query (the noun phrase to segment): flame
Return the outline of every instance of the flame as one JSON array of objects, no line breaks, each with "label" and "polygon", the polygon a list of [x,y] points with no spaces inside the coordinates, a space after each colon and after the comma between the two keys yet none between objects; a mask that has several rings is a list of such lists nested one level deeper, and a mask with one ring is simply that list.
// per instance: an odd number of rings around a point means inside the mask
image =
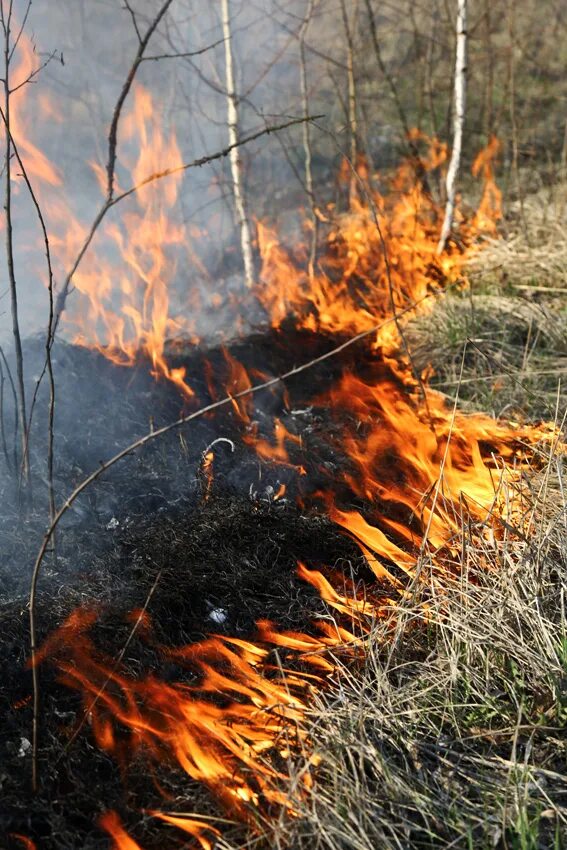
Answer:
[{"label": "flame", "polygon": [[[258,246],[262,260],[261,283],[257,296],[269,315],[273,326],[278,327],[292,314],[297,327],[332,334],[353,335],[371,329],[383,319],[422,301],[431,292],[453,284],[462,278],[465,262],[475,249],[474,240],[481,230],[494,227],[488,220],[488,208],[474,223],[460,222],[464,251],[448,248],[441,257],[436,257],[436,245],[443,215],[442,209],[415,179],[414,168],[410,162],[401,165],[392,179],[384,182],[386,194],[368,183],[361,198],[352,200],[348,212],[335,216],[323,247],[319,273],[310,276],[282,246],[274,229],[263,223],[258,223]],[[438,168],[446,156],[446,148],[435,140],[428,140],[431,149],[423,164],[425,169]],[[394,327],[380,334],[379,344],[393,349],[400,343]],[[482,156],[486,166],[482,173],[486,183],[493,178],[489,163],[491,158],[488,152]]]},{"label": "flame", "polygon": [[[132,186],[139,186],[127,211],[103,225],[97,239],[96,249],[87,255],[74,277],[74,284],[83,297],[80,315],[75,311],[73,318],[78,328],[75,341],[93,346],[114,362],[131,366],[144,356],[149,359],[153,376],[162,376],[176,384],[186,398],[192,398],[193,392],[185,379],[185,370],[168,365],[165,350],[166,341],[183,330],[192,335],[187,322],[181,317],[171,318],[170,287],[176,275],[177,256],[185,241],[185,227],[175,223],[173,211],[177,204],[182,173],[178,172],[166,180],[144,183],[149,176],[168,168],[176,169],[183,163],[174,132],[166,134],[164,118],[155,107],[150,93],[138,84],[133,91],[133,103],[122,124],[121,141],[117,171],[119,176],[126,173]],[[106,172],[95,163],[93,167],[102,190],[106,191]]]},{"label": "flame", "polygon": [[[307,476],[309,440],[293,433],[275,416],[271,439],[260,433],[252,398],[231,399],[244,443],[252,446],[261,460],[293,468],[305,477],[304,502],[322,506],[332,522],[357,542],[376,581],[360,587],[339,574],[298,565],[298,578],[315,588],[331,615],[315,619],[306,632],[287,630],[263,619],[251,640],[214,634],[191,645],[171,648],[156,644],[147,611],[137,637],[151,642],[158,658],[180,669],[177,681],[164,681],[152,672],[135,677],[97,646],[90,632],[98,613],[80,608],[46,641],[37,661],[56,663],[62,682],[79,693],[95,742],[126,770],[134,759],[180,767],[190,780],[200,782],[231,816],[251,824],[273,810],[296,813],[286,782],[285,764],[299,752],[310,751],[305,721],[312,695],[336,673],[339,657],[353,664],[364,657],[364,645],[375,621],[391,613],[417,578],[421,554],[428,552],[437,581],[450,576],[464,518],[481,539],[499,533],[500,521],[522,522],[514,495],[526,463],[525,446],[550,437],[551,428],[513,426],[448,410],[441,395],[425,386],[421,393],[400,346],[399,327],[393,322],[370,342],[363,374],[347,372],[312,404],[329,409],[341,428],[327,438],[343,463],[323,490]],[[342,338],[371,329],[397,311],[425,309],[423,299],[461,281],[477,235],[494,233],[500,210],[492,164],[498,145],[493,140],[472,167],[485,183],[479,210],[470,222],[458,215],[459,243],[436,255],[443,212],[415,176],[414,164],[405,162],[391,179],[379,182],[360,164],[360,184],[347,213],[320,216],[327,230],[317,271],[307,274],[304,248],[286,250],[268,223],[257,223],[257,243],[263,266],[255,293],[275,329],[292,320],[296,329]],[[124,366],[149,358],[153,374],[173,381],[188,400],[193,394],[183,370],[169,366],[166,342],[173,336],[192,333],[187,318],[171,318],[176,259],[187,235],[174,216],[180,178],[145,185],[122,216],[106,223],[74,282],[83,297],[72,319],[80,329],[77,339]],[[182,162],[174,134],[168,134],[148,92],[137,86],[125,125],[118,175],[122,185],[137,185],[149,174]],[[193,837],[206,850],[213,846],[217,830],[201,818],[154,810],[151,815]],[[225,388],[230,397],[251,388],[253,374],[225,348]],[[113,811],[100,820],[118,850],[141,850]],[[422,160],[425,171],[444,165],[447,147],[433,140],[422,140],[430,145]],[[212,450],[202,458],[203,499],[210,498],[213,456]],[[313,756],[297,794],[311,786],[318,759]],[[209,362],[205,368],[211,398],[217,398],[216,377]],[[289,494],[282,483],[273,500]],[[96,170],[103,187],[104,171]]]},{"label": "flame", "polygon": [[141,850],[140,845],[129,836],[123,826],[117,813],[113,811],[109,811],[102,815],[99,820],[100,825],[111,837],[113,841],[112,850]]},{"label": "flame", "polygon": [[[11,99],[11,110],[10,119],[11,131],[21,157],[25,164],[28,175],[33,184],[38,183],[42,186],[60,187],[64,184],[61,173],[41,149],[33,143],[31,132],[31,120],[26,114],[26,81],[37,72],[42,63],[41,58],[36,52],[35,43],[23,32],[19,40],[15,68],[12,73],[11,87],[14,92]],[[41,108],[44,115],[50,114],[57,121],[58,111],[46,94],[42,93]]]},{"label": "flame", "polygon": [[251,433],[243,435],[243,441],[254,448],[259,457],[266,461],[274,462],[282,466],[286,466],[297,470],[300,475],[305,475],[307,470],[301,465],[295,465],[290,462],[288,450],[285,443],[289,443],[301,447],[301,437],[290,432],[277,416],[274,420],[274,438],[275,442],[273,445],[269,440],[257,436],[257,430],[253,429]]},{"label": "flame", "polygon": [[472,172],[474,176],[483,175],[483,191],[477,211],[472,222],[472,226],[489,235],[497,235],[496,223],[502,218],[502,194],[496,183],[494,175],[494,162],[502,146],[496,136],[492,136],[486,148],[480,151],[473,163]]},{"label": "flame", "polygon": [[201,472],[203,480],[202,497],[204,502],[208,501],[212,489],[214,478],[214,471],[213,464],[215,455],[214,457],[214,451],[210,450],[203,455],[201,463]]},{"label": "flame", "polygon": [[514,427],[480,414],[468,415],[447,409],[441,395],[430,389],[425,389],[427,405],[416,394],[413,400],[404,386],[389,377],[370,384],[348,373],[319,401],[340,417],[350,417],[343,431],[339,450],[349,459],[349,469],[341,476],[349,503],[355,497],[366,504],[365,512],[340,508],[339,483],[333,481],[329,490],[321,494],[330,518],[356,541],[377,578],[398,584],[391,566],[408,579],[414,579],[419,556],[426,548],[438,564],[440,576],[447,572],[446,555],[457,551],[465,517],[472,533],[487,538],[506,521],[519,528],[523,528],[522,499],[522,475],[530,462],[528,446],[540,442],[550,442],[558,436],[553,425]]},{"label": "flame", "polygon": [[[347,615],[350,626],[317,621],[315,635],[281,631],[267,621],[259,621],[256,641],[214,635],[195,644],[174,648],[152,644],[165,660],[198,675],[198,683],[160,681],[152,673],[135,680],[98,649],[89,633],[98,616],[94,610],[77,609],[47,641],[39,652],[38,663],[56,661],[61,682],[80,693],[97,746],[117,759],[125,769],[136,755],[160,763],[170,760],[182,768],[191,779],[204,783],[229,812],[247,821],[253,810],[276,804],[293,814],[293,804],[284,788],[285,773],[267,757],[276,754],[285,761],[308,742],[303,722],[312,689],[320,686],[336,666],[328,656],[329,649],[360,646],[361,636],[369,632],[371,620],[380,614],[381,600],[359,600],[340,594],[320,572],[298,565],[298,576],[319,590],[323,599],[341,615]],[[216,830],[201,820],[154,811],[154,815],[196,837],[205,849],[211,846],[206,830],[215,834]],[[139,846],[128,836],[115,812],[107,812],[100,821],[119,850],[134,850]],[[147,622],[143,636],[152,639]],[[273,652],[276,647],[286,652],[276,657]],[[308,774],[303,780],[307,788],[312,780]],[[215,702],[222,694],[222,706]]]}]

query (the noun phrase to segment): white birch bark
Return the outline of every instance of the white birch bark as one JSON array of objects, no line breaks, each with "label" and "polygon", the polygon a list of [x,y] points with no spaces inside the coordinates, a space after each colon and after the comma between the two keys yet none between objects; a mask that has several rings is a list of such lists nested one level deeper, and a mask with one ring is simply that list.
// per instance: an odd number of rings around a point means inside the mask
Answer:
[{"label": "white birch bark", "polygon": [[454,96],[454,133],[452,153],[446,179],[446,189],[447,197],[445,215],[437,250],[440,254],[444,249],[452,228],[454,215],[457,179],[460,166],[463,138],[466,104],[467,19],[467,0],[457,0],[457,33]]},{"label": "white birch bark", "polygon": [[238,145],[239,139],[238,112],[238,98],[235,88],[229,0],[221,0],[222,25],[225,50],[225,70],[227,101],[227,114],[229,138],[229,143],[233,148],[230,153],[230,163],[236,214],[239,228],[246,287],[251,288],[254,283],[254,268],[249,221],[247,217],[242,182],[241,163]]}]

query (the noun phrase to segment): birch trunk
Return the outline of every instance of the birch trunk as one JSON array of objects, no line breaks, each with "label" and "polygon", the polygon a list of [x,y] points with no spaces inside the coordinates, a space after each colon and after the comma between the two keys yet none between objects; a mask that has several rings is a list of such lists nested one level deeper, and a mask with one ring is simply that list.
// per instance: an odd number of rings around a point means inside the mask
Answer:
[{"label": "birch trunk", "polygon": [[453,225],[457,180],[461,158],[466,105],[466,94],[467,12],[467,0],[457,0],[458,7],[457,18],[457,29],[454,98],[454,128],[452,153],[446,180],[446,189],[447,197],[445,215],[437,250],[439,255],[444,249]]},{"label": "birch trunk", "polygon": [[305,120],[303,127],[303,142],[305,165],[305,185],[310,204],[312,229],[308,268],[309,279],[312,280],[314,276],[318,237],[318,222],[312,168],[312,155],[310,125],[308,120],[309,112],[309,98],[307,78],[307,68],[305,42],[308,28],[310,24],[314,10],[319,0],[308,0],[308,4],[305,18],[300,29],[299,38],[300,66],[300,82],[303,116]]},{"label": "birch trunk", "polygon": [[229,137],[229,144],[233,146],[230,155],[230,163],[236,214],[239,226],[246,287],[252,288],[254,281],[254,268],[249,221],[247,217],[242,184],[241,163],[238,145],[239,141],[238,110],[238,99],[235,88],[231,33],[229,0],[221,0],[222,22],[225,51],[225,67],[227,102],[227,114]]}]

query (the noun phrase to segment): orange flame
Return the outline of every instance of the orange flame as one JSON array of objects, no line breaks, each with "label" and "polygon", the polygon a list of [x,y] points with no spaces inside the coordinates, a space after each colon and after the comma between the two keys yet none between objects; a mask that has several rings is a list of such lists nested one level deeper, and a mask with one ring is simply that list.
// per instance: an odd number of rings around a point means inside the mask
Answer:
[{"label": "orange flame", "polygon": [[[502,499],[498,478],[517,483],[522,467],[519,439],[531,443],[550,434],[545,428],[513,429],[483,416],[451,415],[439,394],[425,388],[422,400],[400,348],[399,328],[393,322],[374,339],[372,353],[381,352],[379,377],[364,379],[347,372],[319,401],[345,423],[337,450],[349,468],[321,494],[330,519],[357,542],[378,582],[360,594],[343,579],[343,592],[334,577],[298,564],[298,576],[316,589],[335,617],[315,620],[309,633],[285,631],[265,620],[258,622],[254,640],[215,635],[185,647],[154,646],[161,658],[193,673],[190,681],[163,681],[151,673],[136,679],[97,648],[90,634],[96,613],[79,609],[48,639],[38,658],[55,660],[63,683],[80,693],[96,744],[126,768],[134,756],[181,767],[191,779],[203,783],[229,813],[249,823],[275,807],[294,815],[294,801],[288,798],[282,764],[309,744],[305,721],[313,689],[323,687],[337,668],[337,654],[351,661],[361,657],[373,622],[394,608],[417,573],[418,558],[426,546],[440,575],[445,568],[438,553],[455,553],[463,517],[473,520],[480,536],[495,532],[499,519],[513,517],[514,499]],[[493,140],[472,167],[486,184],[479,209],[471,223],[460,217],[460,250],[453,245],[436,256],[443,211],[414,179],[413,167],[406,162],[380,192],[366,171],[362,172],[365,189],[352,198],[351,210],[331,219],[317,272],[310,276],[301,266],[301,249],[289,252],[269,225],[258,222],[258,247],[263,265],[256,294],[275,329],[291,318],[298,329],[343,337],[369,330],[398,311],[423,309],[423,298],[461,280],[477,234],[494,232],[500,209],[491,166],[498,144]],[[84,297],[73,317],[82,344],[93,346],[116,363],[132,366],[142,354],[151,361],[153,374],[174,382],[187,399],[193,395],[183,369],[173,369],[167,360],[167,339],[192,332],[187,318],[172,318],[172,291],[178,255],[187,234],[174,220],[180,177],[148,184],[133,196],[126,215],[106,222],[74,282]],[[149,92],[138,86],[125,122],[118,177],[137,185],[153,172],[181,165],[181,156],[173,133],[166,134]],[[291,462],[308,448],[275,417],[273,442],[258,435],[252,398],[233,399],[233,408],[242,426],[243,438],[263,460],[295,468],[305,476],[305,466]],[[195,838],[204,850],[210,850],[218,831],[204,821],[181,814],[153,811],[153,816]],[[247,369],[225,350],[227,392],[232,396],[252,386]],[[100,820],[118,850],[141,850],[113,811]],[[432,139],[423,167],[438,168],[446,158],[446,147]],[[213,452],[204,456],[205,500],[211,489]],[[140,632],[145,640],[154,640],[147,612]],[[493,455],[517,464],[513,471],[498,467]],[[70,246],[63,237],[58,244],[64,255]],[[312,775],[305,773],[303,789],[310,787]],[[214,381],[208,376],[211,395],[215,397]],[[281,484],[275,500],[287,493]],[[96,167],[102,186],[105,174]]]}]

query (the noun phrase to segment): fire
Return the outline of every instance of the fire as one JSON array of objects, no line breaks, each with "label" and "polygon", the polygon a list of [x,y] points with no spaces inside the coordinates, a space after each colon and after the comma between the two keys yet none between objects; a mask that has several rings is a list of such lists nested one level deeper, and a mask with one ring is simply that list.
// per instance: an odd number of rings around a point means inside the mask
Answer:
[{"label": "fire", "polygon": [[20,843],[25,850],[37,850],[37,844],[28,837],[24,835],[17,833],[10,833],[9,837],[14,839]]},{"label": "fire", "polygon": [[[441,396],[425,386],[421,394],[400,344],[400,328],[393,321],[367,346],[370,365],[364,374],[347,373],[311,403],[329,409],[341,425],[340,438],[328,437],[344,465],[324,489],[308,480],[309,438],[293,433],[279,416],[273,418],[273,437],[260,433],[251,396],[231,401],[244,441],[263,461],[293,468],[302,476],[304,502],[323,509],[332,522],[357,542],[376,581],[362,588],[331,571],[319,572],[299,563],[297,576],[316,590],[334,617],[316,619],[303,634],[262,619],[250,640],[214,634],[193,644],[174,648],[157,644],[146,611],[138,637],[150,642],[159,660],[178,669],[177,679],[164,681],[154,672],[134,676],[96,644],[91,632],[98,612],[78,608],[46,642],[37,660],[56,663],[62,683],[79,693],[96,745],[126,769],[134,762],[181,767],[189,781],[202,783],[230,816],[251,824],[273,811],[295,812],[285,782],[287,765],[297,752],[310,750],[306,720],[313,691],[325,686],[337,668],[337,656],[353,664],[364,657],[364,644],[376,620],[392,613],[418,574],[419,557],[428,552],[438,580],[450,574],[450,557],[457,551],[463,518],[481,535],[497,534],[501,520],[517,521],[518,506],[508,493],[519,485],[524,463],[521,446],[550,436],[546,428],[520,428],[448,410]],[[340,340],[372,329],[396,313],[425,309],[424,298],[461,283],[479,234],[494,234],[501,207],[491,165],[499,147],[494,139],[474,163],[473,172],[484,179],[484,191],[476,216],[459,220],[459,241],[436,255],[443,212],[406,162],[389,181],[372,176],[364,165],[349,211],[320,217],[326,229],[317,270],[308,274],[305,248],[285,249],[273,226],[258,221],[256,242],[262,265],[255,294],[274,329],[292,321],[296,328]],[[148,360],[153,375],[173,382],[186,401],[195,398],[184,369],[171,367],[167,352],[172,338],[196,339],[189,316],[173,304],[179,261],[187,253],[188,231],[176,218],[182,172],[161,181],[143,182],[153,173],[181,167],[183,160],[177,140],[148,91],[137,85],[123,122],[118,153],[117,193],[144,184],[105,220],[72,280],[76,291],[66,325],[78,343],[95,349],[122,367]],[[68,268],[89,230],[57,196],[62,178],[30,140],[21,149],[41,184],[56,192],[50,212],[59,264]],[[218,830],[203,819],[174,812],[152,811],[150,815],[194,838],[204,850],[213,847]],[[225,390],[231,397],[252,387],[251,373],[225,348]],[[99,820],[117,850],[141,850],[113,810]],[[443,166],[447,149],[433,139],[423,160],[424,171]],[[208,450],[201,460],[203,501],[211,497],[214,453]],[[38,64],[32,47],[22,40],[22,77]],[[313,756],[298,793],[311,787],[318,759]],[[99,163],[92,166],[104,196],[106,173]],[[273,500],[288,498],[288,487],[280,483]],[[208,376],[210,396],[217,397],[216,374]],[[14,125],[19,140],[27,135],[22,123]]]},{"label": "fire", "polygon": [[[391,179],[382,182],[386,190],[382,195],[375,183],[367,182],[360,198],[352,200],[349,211],[334,216],[323,247],[319,273],[310,276],[282,246],[274,229],[262,223],[258,223],[258,246],[262,260],[261,285],[257,293],[275,328],[292,315],[296,326],[323,333],[352,335],[371,329],[382,319],[421,302],[430,293],[451,285],[462,279],[466,261],[475,249],[474,238],[487,229],[494,231],[488,208],[470,224],[461,217],[460,230],[463,250],[447,249],[441,257],[437,257],[435,241],[438,237],[443,215],[442,209],[415,179],[414,168],[405,162]],[[429,154],[422,163],[426,170],[441,166],[446,153],[436,140],[429,140]],[[498,149],[493,145],[480,156],[485,167],[475,166],[475,174],[483,176],[486,186],[492,181],[491,162]],[[381,333],[379,344],[393,349],[400,343],[395,327]]]},{"label": "fire", "polygon": [[[203,783],[228,812],[244,820],[253,819],[253,811],[276,805],[293,814],[293,803],[286,794],[283,767],[274,766],[274,759],[284,764],[308,739],[303,722],[313,688],[320,687],[336,667],[327,651],[361,652],[361,638],[369,632],[372,620],[380,614],[384,601],[379,599],[358,601],[340,593],[320,572],[298,565],[298,576],[318,589],[331,608],[346,618],[345,624],[316,621],[314,635],[282,631],[266,621],[259,622],[256,641],[216,636],[185,646],[174,648],[152,644],[166,662],[175,664],[198,678],[197,684],[180,681],[165,683],[151,674],[135,679],[98,649],[89,633],[98,615],[93,611],[78,609],[46,642],[37,661],[56,661],[61,682],[80,693],[97,746],[117,759],[125,771],[134,759],[141,758],[160,764],[171,760],[183,769],[190,779]],[[156,817],[196,837],[204,849],[211,846],[207,833],[217,833],[210,824],[177,814],[151,812]],[[100,822],[120,850],[133,850],[139,846],[128,836],[115,812],[105,814]],[[152,641],[151,628],[146,621],[143,638]],[[312,780],[307,774],[303,781],[308,788]],[[217,701],[222,694],[222,707]]]},{"label": "fire", "polygon": [[496,224],[502,217],[502,194],[495,181],[493,163],[500,149],[500,141],[493,135],[486,148],[478,153],[472,167],[473,176],[483,175],[483,191],[479,206],[473,221],[473,226],[490,235],[497,235]]},{"label": "fire", "polygon": [[[484,415],[450,414],[439,393],[426,389],[427,409],[417,396],[412,400],[405,388],[391,378],[370,384],[348,373],[320,401],[338,413],[348,412],[363,427],[345,429],[341,449],[349,459],[351,470],[343,475],[350,492],[368,504],[372,515],[379,515],[381,528],[373,528],[359,513],[340,510],[333,502],[330,507],[331,518],[377,555],[395,564],[404,572],[411,574],[419,550],[425,543],[437,549],[453,545],[465,514],[482,525],[494,514],[513,521],[514,503],[502,499],[502,476],[509,485],[519,480],[522,468],[522,444],[548,439],[554,431],[547,426],[515,428],[498,423]],[[414,551],[414,557],[408,557],[407,548]],[[392,519],[392,513],[403,520]]]},{"label": "fire", "polygon": [[[170,286],[175,278],[178,252],[185,245],[185,227],[174,223],[173,210],[177,207],[181,177],[181,171],[164,181],[143,183],[150,176],[166,167],[175,168],[183,164],[174,132],[165,135],[163,117],[155,107],[151,95],[142,86],[135,86],[132,108],[123,121],[119,155],[118,180],[126,178],[125,186],[141,186],[134,195],[129,208],[103,226],[94,250],[85,259],[74,277],[74,284],[83,297],[79,314],[74,313],[74,321],[79,327],[74,341],[95,347],[116,363],[132,366],[142,355],[150,360],[152,375],[165,377],[176,385],[187,399],[194,395],[185,378],[185,369],[169,367],[165,354],[165,341],[183,331],[190,337],[191,330],[183,316],[171,317]],[[106,188],[106,171],[97,165],[93,166],[103,193]]]}]

